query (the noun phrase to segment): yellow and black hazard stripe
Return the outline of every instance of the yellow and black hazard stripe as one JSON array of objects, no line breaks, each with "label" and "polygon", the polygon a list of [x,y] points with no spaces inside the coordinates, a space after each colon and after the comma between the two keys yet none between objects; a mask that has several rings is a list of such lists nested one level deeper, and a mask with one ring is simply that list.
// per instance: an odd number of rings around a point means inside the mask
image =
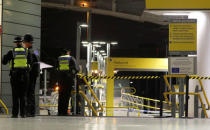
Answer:
[{"label": "yellow and black hazard stripe", "polygon": [[210,77],[206,77],[194,76],[189,76],[190,79],[197,79],[210,80]]},{"label": "yellow and black hazard stripe", "polygon": [[158,76],[87,76],[79,75],[79,78],[83,79],[81,78],[94,79],[159,79],[162,77]]}]

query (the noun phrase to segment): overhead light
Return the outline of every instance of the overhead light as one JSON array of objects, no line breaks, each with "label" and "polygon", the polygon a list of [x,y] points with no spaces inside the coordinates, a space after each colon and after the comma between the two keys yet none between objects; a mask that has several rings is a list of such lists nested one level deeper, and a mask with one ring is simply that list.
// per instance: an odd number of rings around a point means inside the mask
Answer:
[{"label": "overhead light", "polygon": [[100,45],[95,46],[98,47],[98,48],[103,46]]},{"label": "overhead light", "polygon": [[102,56],[106,56],[107,54],[106,53],[102,53]]},{"label": "overhead light", "polygon": [[83,44],[83,47],[87,47],[89,45],[87,44]]},{"label": "overhead light", "polygon": [[188,55],[188,57],[197,57],[197,55]]},{"label": "overhead light", "polygon": [[99,44],[103,45],[107,43],[105,42],[100,42]]},{"label": "overhead light", "polygon": [[100,53],[105,53],[105,50],[100,50]]},{"label": "overhead light", "polygon": [[116,74],[118,73],[118,70],[115,70],[113,71],[115,75]]},{"label": "overhead light", "polygon": [[80,43],[84,44],[88,44],[88,41],[83,41]]},{"label": "overhead light", "polygon": [[96,44],[94,45],[93,46],[98,48],[102,46],[98,44]]},{"label": "overhead light", "polygon": [[190,14],[188,13],[180,13],[182,12],[178,13],[180,12],[174,13],[176,12],[172,12],[170,13],[163,13],[163,15],[170,16],[188,16]]},{"label": "overhead light", "polygon": [[88,24],[84,23],[79,26],[82,27],[87,28],[88,26]]},{"label": "overhead light", "polygon": [[117,42],[111,42],[112,45],[117,45],[119,43]]},{"label": "overhead light", "polygon": [[83,2],[80,2],[80,7],[89,7],[89,3],[85,1],[81,1]]},{"label": "overhead light", "polygon": [[91,43],[95,44],[99,44],[99,41],[94,41]]}]

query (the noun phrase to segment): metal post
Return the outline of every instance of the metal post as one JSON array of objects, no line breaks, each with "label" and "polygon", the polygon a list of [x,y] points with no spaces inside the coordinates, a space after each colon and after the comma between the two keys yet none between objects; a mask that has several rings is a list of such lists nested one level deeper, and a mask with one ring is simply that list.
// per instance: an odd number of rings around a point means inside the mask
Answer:
[{"label": "metal post", "polygon": [[75,88],[76,90],[75,97],[75,115],[78,115],[79,113],[79,87],[78,78],[76,75],[75,80],[75,86],[76,84]]},{"label": "metal post", "polygon": [[[172,109],[171,108],[172,112],[172,117],[175,118],[176,116],[176,95],[171,95]],[[172,90],[172,92],[175,92],[175,89],[173,85]],[[170,79],[171,81],[171,78]],[[170,82],[170,84],[171,84],[171,83]]]},{"label": "metal post", "polygon": [[189,76],[186,76],[186,94],[185,101],[186,99],[185,103],[186,101],[185,114],[185,118],[188,118],[188,106],[189,92]]},{"label": "metal post", "polygon": [[92,29],[91,31],[92,23],[92,16],[90,11],[88,11],[87,14],[87,22],[88,26],[87,31],[87,41],[90,42],[88,46],[88,53],[87,51],[88,55],[87,62],[87,68],[89,74],[91,70],[91,66],[92,54],[92,48],[91,37],[91,33]]},{"label": "metal post", "polygon": [[75,82],[74,86],[75,84],[75,93],[76,91],[74,98],[74,115],[76,115],[77,111],[77,102],[76,104],[77,100],[77,95],[76,97],[77,93],[77,89],[76,76],[74,82],[75,80],[74,84]]},{"label": "metal post", "polygon": [[112,0],[112,11],[116,12],[114,11],[116,11],[116,7],[117,3],[116,4],[117,0]]},{"label": "metal post", "polygon": [[44,69],[44,102],[46,105],[47,101],[47,69]]},{"label": "metal post", "polygon": [[[199,103],[198,96],[194,96],[194,118],[198,118],[199,116]],[[198,93],[199,91],[199,86],[197,85],[196,84],[195,93]]]},{"label": "metal post", "polygon": [[92,43],[89,43],[87,49],[87,70],[89,74],[91,70],[91,66],[92,54]]},{"label": "metal post", "polygon": [[80,46],[81,42],[80,44],[81,40],[81,29],[80,24],[82,23],[78,22],[77,25],[77,35],[76,48],[76,60],[79,65],[80,63]]},{"label": "metal post", "polygon": [[164,90],[162,86],[163,86],[163,75],[160,80],[160,88],[159,93],[160,91],[159,95],[160,93],[160,117],[163,117],[163,92]]},{"label": "metal post", "polygon": [[110,49],[111,43],[107,43],[107,57],[110,57]]},{"label": "metal post", "polygon": [[[184,115],[184,95],[179,95],[179,118],[183,117]],[[184,92],[184,78],[179,78],[179,92]]]},{"label": "metal post", "polygon": [[[147,103],[147,105],[150,106],[150,100],[148,100]],[[150,108],[148,106],[147,110],[149,113],[150,109]]]},{"label": "metal post", "polygon": [[73,7],[74,3],[74,0],[70,0],[70,3]]}]

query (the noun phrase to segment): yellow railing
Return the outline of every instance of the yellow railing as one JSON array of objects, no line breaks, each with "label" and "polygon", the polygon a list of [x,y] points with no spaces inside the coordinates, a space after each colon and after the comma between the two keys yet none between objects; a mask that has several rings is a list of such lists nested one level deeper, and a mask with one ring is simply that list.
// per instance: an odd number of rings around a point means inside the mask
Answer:
[{"label": "yellow railing", "polygon": [[1,99],[0,100],[0,104],[2,104],[2,106],[3,106],[5,110],[7,115],[8,115],[8,108],[7,107]]},{"label": "yellow railing", "polygon": [[[188,75],[164,75],[164,80],[169,90],[169,92],[172,92],[172,87],[169,82],[167,78],[172,77],[184,78]],[[206,94],[206,91],[205,90],[202,82],[201,79],[198,79],[200,85],[205,99],[207,104],[208,104],[208,108],[210,108],[210,104]],[[170,106],[171,103],[169,101],[167,96],[164,96],[166,101]],[[191,77],[196,77],[194,76],[188,76]],[[177,105],[178,107],[178,104]]]},{"label": "yellow railing", "polygon": [[[123,98],[122,96],[121,99],[121,100],[125,102],[133,104],[139,106],[148,108],[156,110],[160,110],[160,108],[152,106],[142,104],[134,102],[124,99]],[[122,95],[131,96],[129,97],[137,98],[143,100],[151,101],[156,102],[160,102],[160,100],[153,99],[149,98],[141,97],[133,95],[126,93],[122,93]],[[165,109],[162,110],[165,111],[169,111],[171,110]],[[163,103],[167,104],[167,102],[163,101]]]},{"label": "yellow railing", "polygon": [[88,87],[91,93],[95,99],[96,101],[99,105],[101,109],[102,110],[97,110],[103,112],[103,110],[104,112],[103,107],[96,95],[92,89],[86,78],[83,78],[83,79],[85,83]]},{"label": "yellow railing", "polygon": [[[208,118],[208,117],[205,106],[203,103],[202,99],[199,93],[195,93],[189,92],[189,95],[199,96],[198,97],[202,105],[202,108],[205,114],[206,118]],[[165,92],[164,95],[164,97],[167,97],[167,95],[186,95],[186,93],[184,92]]]}]

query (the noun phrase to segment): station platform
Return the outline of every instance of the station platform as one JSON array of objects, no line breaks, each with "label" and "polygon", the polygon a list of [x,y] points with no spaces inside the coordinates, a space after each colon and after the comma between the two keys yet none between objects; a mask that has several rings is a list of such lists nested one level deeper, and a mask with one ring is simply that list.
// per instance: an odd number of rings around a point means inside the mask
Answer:
[{"label": "station platform", "polygon": [[42,116],[38,116],[34,118],[19,118],[15,119],[6,117],[0,117],[0,130],[205,130],[209,129],[210,120],[208,119],[180,119],[162,118],[164,119],[156,118],[124,118],[94,117],[72,117]]}]

